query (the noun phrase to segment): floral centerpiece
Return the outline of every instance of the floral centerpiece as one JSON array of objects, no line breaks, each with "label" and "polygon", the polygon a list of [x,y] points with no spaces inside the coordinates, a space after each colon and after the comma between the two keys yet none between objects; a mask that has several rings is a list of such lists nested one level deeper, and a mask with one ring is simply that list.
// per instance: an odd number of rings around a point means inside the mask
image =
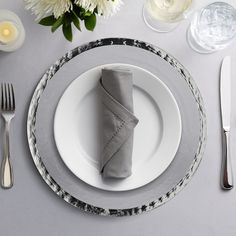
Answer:
[{"label": "floral centerpiece", "polygon": [[42,25],[51,27],[51,31],[54,32],[60,27],[62,26],[62,30],[64,35],[67,40],[72,41],[73,37],[72,28],[73,24],[80,32],[81,30],[81,21],[83,21],[85,26],[87,30],[91,31],[95,28],[96,24],[96,16],[102,16],[107,17],[111,16],[117,12],[122,4],[122,0],[25,0],[26,4],[26,9],[30,9],[36,16],[36,20]]}]

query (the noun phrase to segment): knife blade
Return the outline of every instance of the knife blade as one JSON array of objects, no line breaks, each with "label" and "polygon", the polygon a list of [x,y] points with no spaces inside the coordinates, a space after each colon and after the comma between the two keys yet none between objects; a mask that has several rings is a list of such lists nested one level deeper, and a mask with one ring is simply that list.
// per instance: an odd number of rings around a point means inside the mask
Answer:
[{"label": "knife blade", "polygon": [[231,58],[228,56],[223,59],[221,70],[221,81],[220,85],[221,89],[220,88],[221,98],[221,105],[222,121],[222,125],[224,130],[229,131],[230,129],[230,124],[231,104]]},{"label": "knife blade", "polygon": [[222,146],[222,150],[223,158],[222,163],[221,184],[222,188],[226,190],[232,189],[233,187],[233,178],[231,162],[230,153],[230,127],[231,105],[231,58],[230,56],[226,56],[223,60],[221,68],[220,89],[221,112],[222,122],[223,133]]}]

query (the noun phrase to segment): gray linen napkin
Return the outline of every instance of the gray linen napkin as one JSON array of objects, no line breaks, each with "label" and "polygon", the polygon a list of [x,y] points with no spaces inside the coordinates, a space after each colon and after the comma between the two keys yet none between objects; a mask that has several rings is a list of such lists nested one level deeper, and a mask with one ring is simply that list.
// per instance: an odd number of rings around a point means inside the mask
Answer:
[{"label": "gray linen napkin", "polygon": [[117,69],[102,69],[102,77],[100,81],[100,85],[102,98],[103,118],[103,149],[101,157],[101,163],[100,170],[104,178],[110,177],[111,178],[125,178],[131,175],[132,161],[133,137],[133,131],[139,120],[133,115],[133,97],[132,93],[133,87],[133,81],[132,74],[129,70]]}]

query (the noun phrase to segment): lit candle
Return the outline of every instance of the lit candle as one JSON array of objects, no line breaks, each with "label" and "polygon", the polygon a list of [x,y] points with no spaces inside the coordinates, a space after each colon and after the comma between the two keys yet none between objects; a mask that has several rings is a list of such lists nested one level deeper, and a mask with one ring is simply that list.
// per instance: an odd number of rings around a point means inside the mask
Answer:
[{"label": "lit candle", "polygon": [[3,21],[1,22],[0,23],[0,42],[4,44],[13,43],[17,38],[19,34],[18,30],[14,24],[12,22],[8,21]]},{"label": "lit candle", "polygon": [[14,51],[21,47],[24,41],[25,37],[25,31],[22,23],[18,16],[14,13],[10,11],[6,10],[0,10],[0,51],[6,51],[11,52],[9,51]]}]

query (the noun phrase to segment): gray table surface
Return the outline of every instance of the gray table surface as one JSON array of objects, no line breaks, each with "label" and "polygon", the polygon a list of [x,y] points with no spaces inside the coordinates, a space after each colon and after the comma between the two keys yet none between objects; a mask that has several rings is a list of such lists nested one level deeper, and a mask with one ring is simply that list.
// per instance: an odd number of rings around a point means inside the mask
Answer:
[{"label": "gray table surface", "polygon": [[[186,30],[189,22],[185,21],[173,32],[166,34],[159,34],[152,31],[144,24],[141,13],[143,0],[125,0],[125,4],[117,15],[108,20],[100,18],[94,33],[88,32],[76,33],[73,43],[67,42],[59,31],[52,35],[48,27],[43,27],[35,23],[33,16],[24,9],[23,1],[0,1],[0,7],[15,11],[22,20],[26,30],[26,40],[24,46],[18,51],[11,53],[0,53],[0,81],[13,82],[15,87],[17,100],[17,109],[11,136],[12,148],[12,158],[15,176],[15,186],[10,190],[0,189],[0,235],[10,236],[49,235],[149,235],[236,235],[236,188],[227,192],[222,191],[219,186],[221,158],[221,144],[219,106],[219,71],[222,58],[227,55],[232,55],[232,77],[236,78],[236,41],[225,50],[210,55],[200,55],[191,50],[186,42]],[[163,206],[148,213],[132,217],[115,218],[101,217],[88,214],[70,206],[56,196],[48,187],[41,178],[34,165],[27,145],[26,130],[26,120],[28,107],[32,93],[40,77],[47,68],[52,63],[66,52],[78,45],[92,40],[110,36],[115,37],[126,37],[135,38],[155,44],[174,55],[191,73],[199,87],[205,102],[208,124],[208,139],[205,154],[197,173],[187,187],[173,199]],[[233,101],[232,124],[232,161],[236,179],[236,144],[236,105]],[[3,133],[3,120],[0,124],[0,132]],[[233,78],[232,89],[236,87],[236,82]],[[202,0],[198,2],[204,3],[209,2]],[[236,95],[232,94],[235,102]],[[2,136],[0,142],[2,147]]]}]

